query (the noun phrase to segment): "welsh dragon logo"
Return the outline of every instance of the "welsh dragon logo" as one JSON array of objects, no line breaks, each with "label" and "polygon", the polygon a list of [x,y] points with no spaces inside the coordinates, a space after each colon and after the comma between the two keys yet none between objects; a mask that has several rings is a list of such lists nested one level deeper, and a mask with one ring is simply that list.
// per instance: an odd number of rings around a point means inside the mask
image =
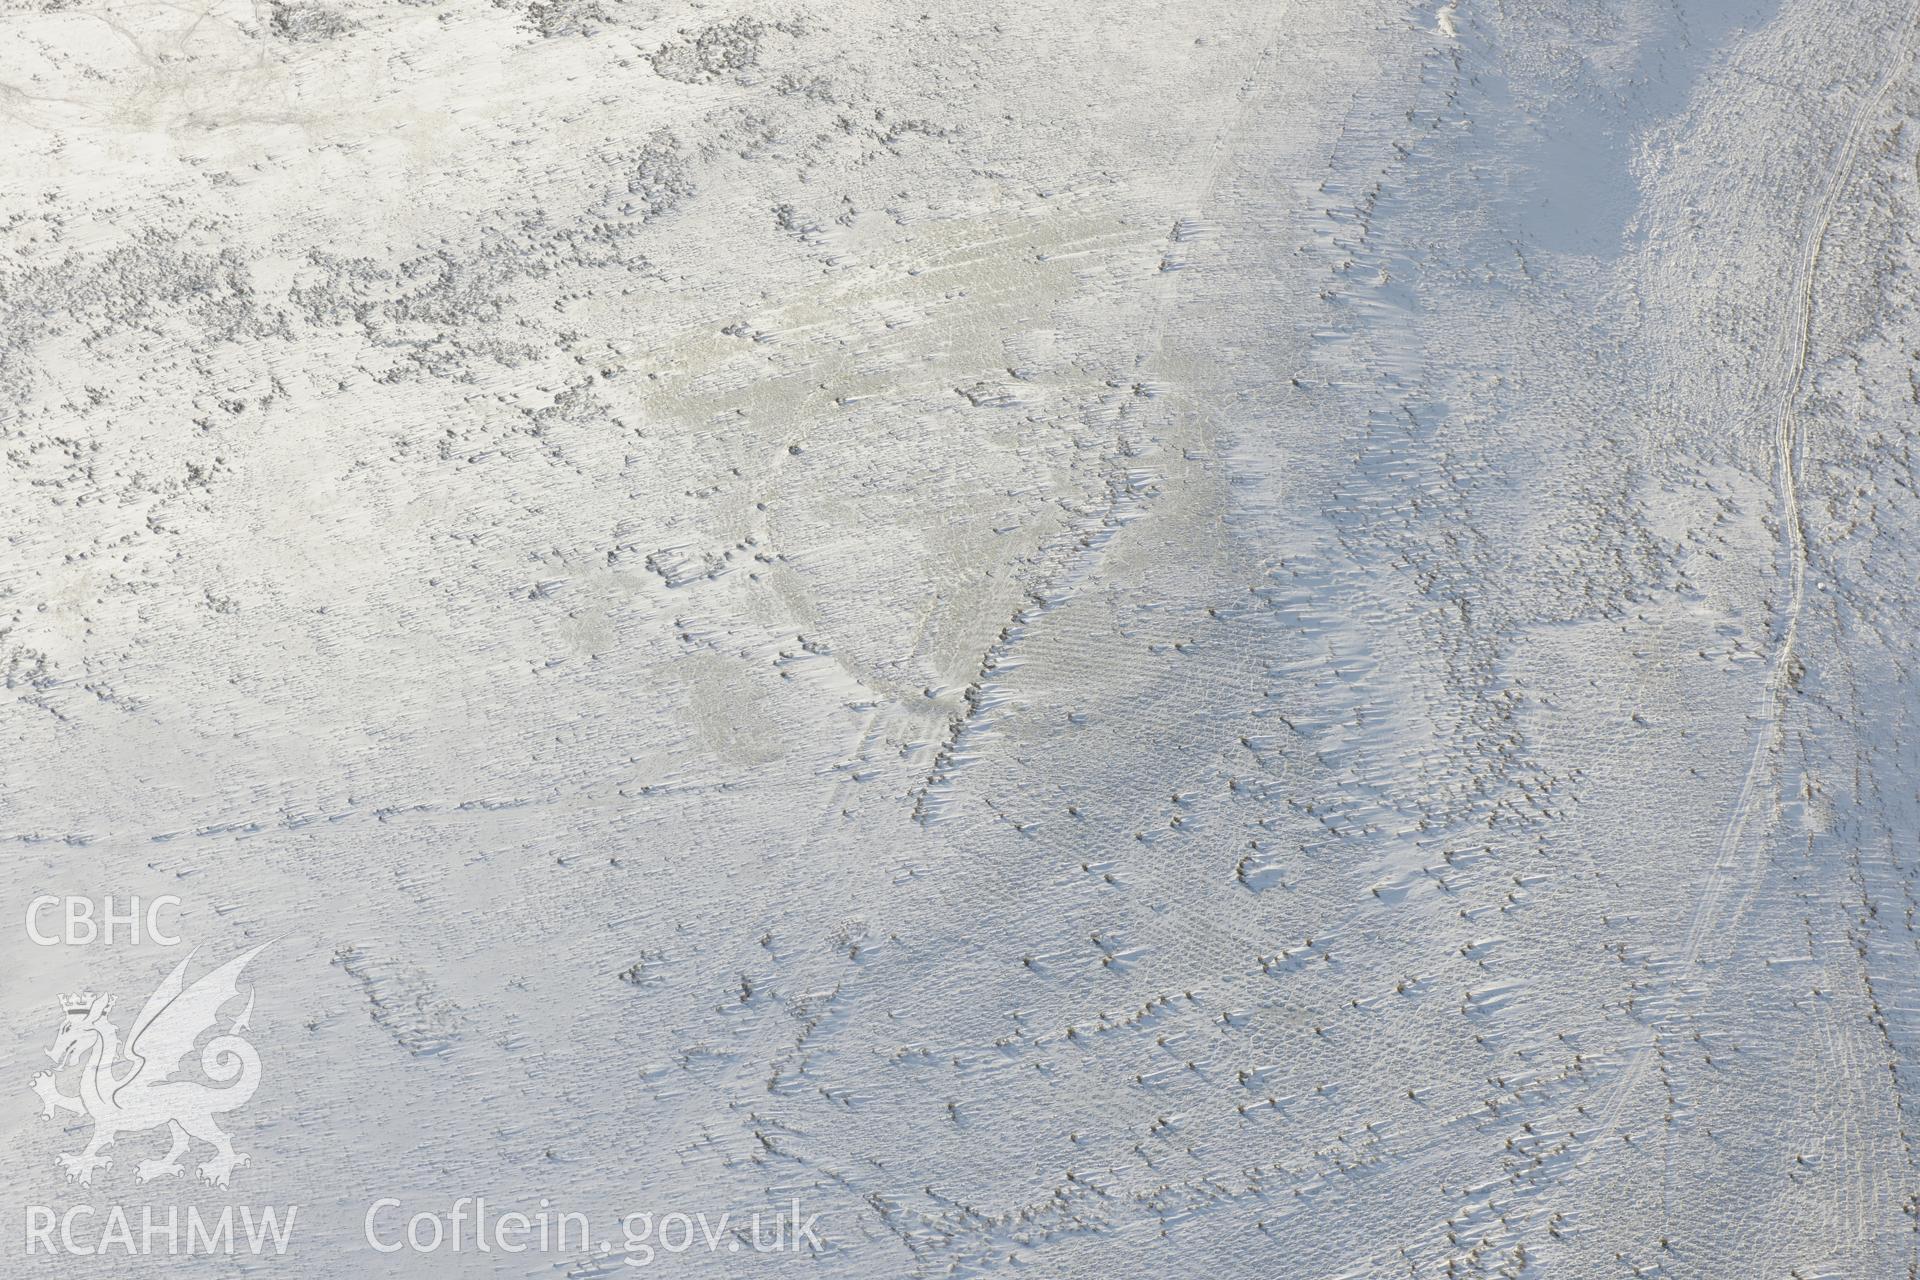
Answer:
[{"label": "welsh dragon logo", "polygon": [[260,1080],[260,1058],[240,1033],[247,1029],[253,1006],[252,988],[247,989],[246,1006],[224,1031],[207,1041],[200,1055],[201,1071],[223,1088],[174,1077],[202,1034],[218,1028],[220,1009],[238,996],[240,972],[269,944],[265,942],[186,986],[185,976],[192,954],[174,969],[147,1000],[122,1045],[117,1028],[107,1017],[114,999],[88,992],[61,998],[63,1020],[49,1054],[58,1072],[79,1065],[78,1095],[62,1093],[53,1072],[40,1072],[32,1082],[48,1117],[61,1110],[90,1116],[96,1127],[83,1153],[57,1157],[69,1180],[88,1185],[96,1168],[111,1168],[112,1158],[99,1154],[120,1135],[166,1126],[173,1143],[163,1158],[140,1161],[135,1172],[141,1181],[183,1173],[180,1161],[194,1138],[213,1147],[213,1156],[197,1167],[202,1177],[214,1186],[227,1187],[232,1169],[249,1164],[249,1157],[237,1152],[214,1118],[239,1108],[252,1097]]}]

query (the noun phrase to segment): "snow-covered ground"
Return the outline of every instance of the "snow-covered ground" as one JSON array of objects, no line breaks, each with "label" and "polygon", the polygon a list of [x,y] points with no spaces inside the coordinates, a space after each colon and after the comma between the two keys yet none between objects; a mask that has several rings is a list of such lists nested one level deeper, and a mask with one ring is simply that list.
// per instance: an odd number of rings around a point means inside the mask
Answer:
[{"label": "snow-covered ground", "polygon": [[[1920,243],[1920,8],[1911,0],[963,0],[660,0],[12,0],[0,20],[0,1031],[0,1276],[1115,1277],[1907,1277],[1920,1268],[1920,933]],[[269,1207],[285,1236],[248,1241]]]}]

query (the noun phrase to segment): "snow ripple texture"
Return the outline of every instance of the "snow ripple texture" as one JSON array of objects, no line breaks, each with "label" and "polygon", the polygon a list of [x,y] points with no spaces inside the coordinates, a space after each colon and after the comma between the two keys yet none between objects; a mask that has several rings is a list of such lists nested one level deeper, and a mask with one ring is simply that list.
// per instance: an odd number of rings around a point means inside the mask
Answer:
[{"label": "snow ripple texture", "polygon": [[[9,1234],[8,1276],[593,1276],[629,1274],[616,1231],[559,1253],[377,1253],[362,1236],[369,1204],[557,1206],[609,1225],[630,1212],[817,1212],[819,1247],[766,1255],[700,1246],[655,1265],[682,1275],[800,1277],[1908,1277],[1920,1276],[1920,932],[1920,167],[1920,14],[1911,0],[1193,0],[1189,3],[588,0],[15,0],[0,10],[0,1081],[0,1212],[36,1205],[300,1205],[284,1258],[36,1255]],[[113,991],[128,1017],[191,945],[207,967],[272,938],[249,972],[261,1085],[230,1126],[251,1161],[223,1188],[133,1177],[165,1135],[124,1135],[86,1188],[54,1162],[87,1141],[85,1116],[45,1120],[31,1091],[71,990]],[[183,945],[36,946],[22,922],[38,896],[176,898]]]}]

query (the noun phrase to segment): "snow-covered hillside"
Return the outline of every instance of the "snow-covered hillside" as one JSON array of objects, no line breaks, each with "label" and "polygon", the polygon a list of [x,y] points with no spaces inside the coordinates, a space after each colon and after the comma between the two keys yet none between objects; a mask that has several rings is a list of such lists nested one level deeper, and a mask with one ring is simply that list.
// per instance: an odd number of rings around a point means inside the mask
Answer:
[{"label": "snow-covered hillside", "polygon": [[15,0],[0,12],[0,854],[0,1275],[79,1277],[1246,1277],[1909,1277],[1920,1267],[1920,933],[1920,244],[1920,9],[1910,0],[965,0],[957,6],[854,0]]}]

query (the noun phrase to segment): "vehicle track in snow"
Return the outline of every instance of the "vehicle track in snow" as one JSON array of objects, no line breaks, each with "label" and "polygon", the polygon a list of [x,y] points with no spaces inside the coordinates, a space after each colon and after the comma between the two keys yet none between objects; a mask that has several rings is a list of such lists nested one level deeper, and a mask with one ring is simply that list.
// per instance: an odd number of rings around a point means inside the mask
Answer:
[{"label": "vehicle track in snow", "polygon": [[[1740,857],[1757,804],[1769,789],[1765,780],[1784,741],[1786,708],[1795,682],[1796,640],[1804,601],[1808,540],[1797,488],[1797,461],[1801,446],[1797,411],[1812,347],[1816,279],[1827,236],[1844,191],[1850,183],[1861,144],[1911,57],[1914,31],[1920,27],[1920,6],[1916,6],[1905,23],[1902,36],[1870,93],[1862,99],[1836,157],[1797,262],[1792,311],[1781,331],[1782,389],[1773,428],[1774,465],[1787,553],[1788,590],[1779,642],[1761,695],[1758,718],[1761,722],[1734,806],[1722,831],[1714,864],[1692,913],[1679,957],[1682,973],[1692,970],[1723,920],[1721,905],[1738,877]],[[1627,1100],[1643,1076],[1658,1036],[1636,1048],[1606,1104],[1596,1139],[1603,1140],[1616,1128]],[[1703,994],[1703,988],[1681,993],[1683,999]]]}]

